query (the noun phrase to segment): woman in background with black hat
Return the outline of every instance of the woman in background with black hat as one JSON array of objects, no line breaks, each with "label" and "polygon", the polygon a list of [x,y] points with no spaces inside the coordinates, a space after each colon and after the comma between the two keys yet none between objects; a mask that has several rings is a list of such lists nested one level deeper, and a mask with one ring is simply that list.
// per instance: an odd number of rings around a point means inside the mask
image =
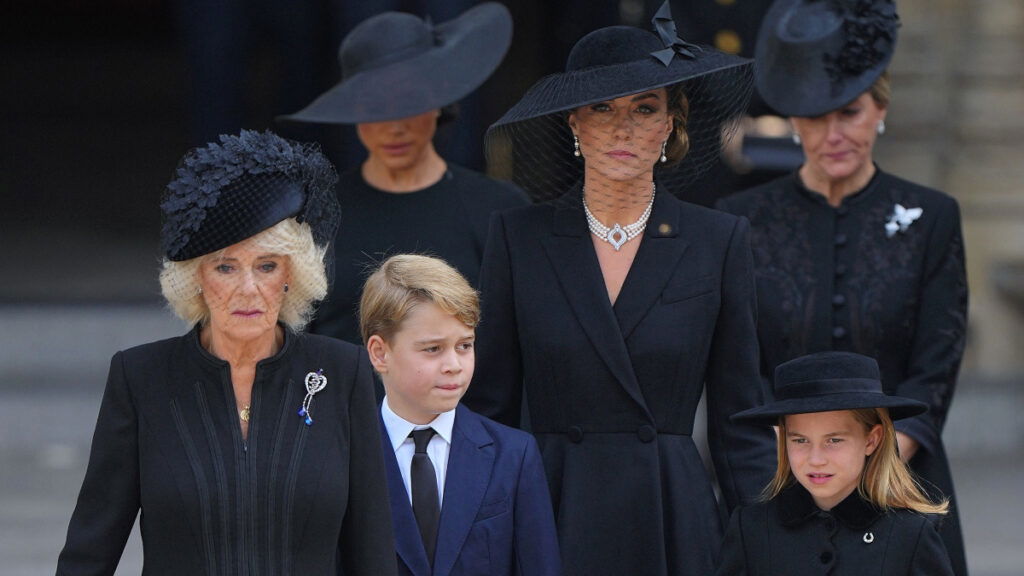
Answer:
[{"label": "woman in background with black hat", "polygon": [[943,193],[887,174],[874,163],[872,152],[876,138],[884,132],[891,89],[887,69],[895,49],[899,19],[890,0],[847,0],[839,2],[780,0],[773,5],[763,23],[757,46],[757,87],[767,103],[789,117],[805,153],[805,163],[792,175],[721,200],[719,208],[750,219],[758,290],[758,326],[764,378],[771,379],[771,367],[806,353],[825,350],[853,351],[877,358],[886,391],[926,402],[930,412],[897,424],[900,452],[934,497],[950,498],[950,511],[940,530],[958,576],[967,572],[950,470],[941,437],[964,351],[968,292],[959,211],[956,201]]},{"label": "woman in background with black hat", "polygon": [[113,358],[96,428],[88,467],[57,569],[57,575],[113,574],[140,509],[145,575],[311,574],[388,575],[396,572],[388,503],[370,365],[364,352],[352,345],[299,332],[309,320],[313,304],[328,291],[324,257],[339,222],[339,209],[333,190],[335,171],[316,147],[285,140],[271,133],[242,132],[186,154],[162,203],[164,264],[160,277],[163,294],[177,315],[194,327],[187,335],[120,351]]},{"label": "woman in background with black hat", "polygon": [[794,359],[779,366],[775,372],[775,402],[734,415],[733,419],[778,429],[778,467],[772,482],[765,488],[765,502],[734,511],[723,549],[718,576],[798,575],[830,574],[834,576],[931,576],[952,575],[949,558],[932,521],[948,512],[946,501],[933,502],[923,493],[899,455],[893,421],[925,413],[928,405],[911,399],[886,395],[882,390],[877,363],[871,358],[847,352],[822,352]]},{"label": "woman in background with black hat", "polygon": [[772,473],[772,438],[768,430],[730,424],[728,414],[761,404],[750,254],[745,220],[679,201],[669,191],[673,182],[700,171],[719,148],[687,150],[688,142],[717,142],[724,122],[742,110],[751,80],[750,61],[679,41],[665,5],[656,20],[660,35],[624,26],[599,29],[576,42],[564,72],[542,79],[489,132],[491,161],[511,163],[516,180],[540,200],[557,199],[494,215],[481,275],[482,318],[478,333],[479,367],[465,400],[468,406],[504,423],[520,425],[521,402],[525,391],[530,427],[540,445],[553,500],[566,575],[705,575],[713,571],[722,533],[722,513],[691,435],[697,406],[706,383],[710,448],[726,508],[753,501]]},{"label": "woman in background with black hat", "polygon": [[432,139],[439,123],[453,119],[454,104],[482,84],[499,65],[511,42],[512,20],[506,8],[491,1],[472,8],[458,18],[435,26],[411,14],[387,12],[374,16],[355,27],[344,40],[339,51],[343,80],[300,112],[284,118],[291,121],[356,125],[357,133],[369,156],[361,166],[341,175],[337,193],[346,211],[346,226],[340,229],[333,248],[337,275],[331,291],[310,327],[311,332],[337,337],[355,343],[361,343],[356,310],[365,276],[375,263],[394,253],[428,253],[445,259],[475,284],[479,275],[488,218],[493,211],[527,204],[527,198],[515,187],[445,161],[435,149]]}]

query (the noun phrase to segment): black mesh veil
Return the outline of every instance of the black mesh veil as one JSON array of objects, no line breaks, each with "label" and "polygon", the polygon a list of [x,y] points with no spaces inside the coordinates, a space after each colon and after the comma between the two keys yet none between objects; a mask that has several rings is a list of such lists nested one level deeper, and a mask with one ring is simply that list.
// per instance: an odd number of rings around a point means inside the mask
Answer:
[{"label": "black mesh veil", "polygon": [[[487,131],[486,150],[490,170],[495,176],[512,180],[526,191],[535,202],[551,200],[582,184],[585,162],[601,161],[600,157],[588,156],[584,150],[579,157],[574,154],[573,134],[569,126],[569,114],[573,110],[593,103],[584,101],[571,109],[559,110],[517,120],[502,119]],[[723,148],[735,132],[740,118],[748,103],[752,92],[753,68],[747,61],[680,82],[632,88],[624,95],[646,91],[652,88],[667,87],[668,91],[681,90],[688,104],[685,131],[690,147],[680,161],[663,163],[656,159],[654,165],[654,178],[661,191],[669,191],[685,199],[688,187],[717,162]],[[556,75],[543,81],[523,98],[538,102],[537,109],[544,110],[544,93],[570,90],[579,79],[569,75]]]}]

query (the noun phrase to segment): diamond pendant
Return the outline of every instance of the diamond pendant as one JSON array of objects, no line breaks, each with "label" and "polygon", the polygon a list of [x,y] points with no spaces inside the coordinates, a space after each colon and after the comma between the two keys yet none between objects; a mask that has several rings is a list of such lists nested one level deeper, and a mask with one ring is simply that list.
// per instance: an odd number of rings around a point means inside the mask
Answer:
[{"label": "diamond pendant", "polygon": [[606,239],[613,247],[617,251],[619,251],[622,245],[628,240],[628,236],[617,222],[608,233]]}]

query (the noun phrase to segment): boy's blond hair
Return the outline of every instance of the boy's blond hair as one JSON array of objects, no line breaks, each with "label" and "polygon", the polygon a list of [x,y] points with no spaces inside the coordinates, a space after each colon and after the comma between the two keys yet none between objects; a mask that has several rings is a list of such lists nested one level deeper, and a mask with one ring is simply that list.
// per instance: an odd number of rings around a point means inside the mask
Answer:
[{"label": "boy's blond hair", "polygon": [[364,285],[359,308],[361,336],[364,344],[375,334],[386,340],[391,339],[414,307],[422,302],[432,302],[470,328],[475,328],[479,322],[480,310],[478,294],[457,270],[439,258],[412,254],[400,254],[388,258],[369,276]]}]

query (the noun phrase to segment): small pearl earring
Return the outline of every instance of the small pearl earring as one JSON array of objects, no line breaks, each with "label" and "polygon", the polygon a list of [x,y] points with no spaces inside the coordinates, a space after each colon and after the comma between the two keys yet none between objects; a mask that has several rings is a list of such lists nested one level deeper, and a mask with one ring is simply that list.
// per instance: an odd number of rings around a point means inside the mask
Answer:
[{"label": "small pearl earring", "polygon": [[665,163],[667,161],[666,150],[667,145],[667,141],[666,139],[663,143],[661,150],[660,161],[661,163]]},{"label": "small pearl earring", "polygon": [[885,124],[884,120],[882,120],[878,122],[877,127],[877,134],[882,136],[885,132]]},{"label": "small pearl earring", "polygon": [[792,136],[792,140],[794,144],[799,146],[802,142],[800,137],[798,133],[794,132],[793,132]]},{"label": "small pearl earring", "polygon": [[574,134],[573,138],[574,140],[574,148],[573,155],[578,158],[581,157],[581,154],[579,141],[578,136]]}]

